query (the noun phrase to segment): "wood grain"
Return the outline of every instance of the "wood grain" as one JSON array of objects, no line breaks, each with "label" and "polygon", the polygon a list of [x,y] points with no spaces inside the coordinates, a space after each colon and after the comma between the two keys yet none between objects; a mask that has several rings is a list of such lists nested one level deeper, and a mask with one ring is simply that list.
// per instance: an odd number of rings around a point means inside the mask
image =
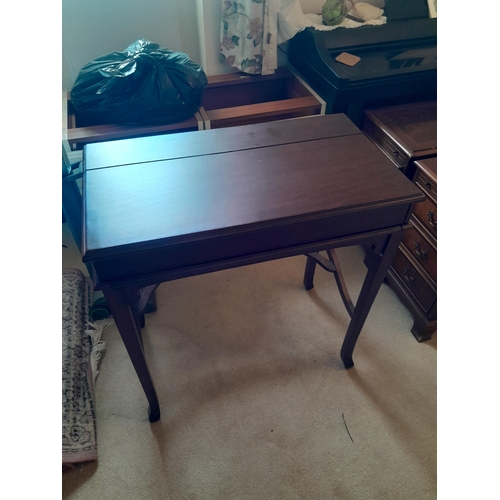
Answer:
[{"label": "wood grain", "polygon": [[329,115],[318,121],[315,117],[309,118],[306,125],[300,120],[294,120],[247,125],[219,130],[192,131],[181,134],[120,140],[101,144],[88,144],[85,149],[86,170],[92,170],[106,167],[136,163],[143,163],[195,156],[216,154],[234,151],[241,151],[275,145],[306,142],[312,140],[333,137],[338,137],[362,133],[345,115]]},{"label": "wood grain", "polygon": [[362,133],[343,116],[328,115],[288,121],[182,134],[175,137],[157,137],[88,145],[86,149],[84,187],[84,217],[85,223],[84,262],[93,261],[101,281],[123,279],[132,272],[137,276],[232,259],[306,245],[316,248],[333,239],[399,226],[409,220],[411,204],[425,198]]}]

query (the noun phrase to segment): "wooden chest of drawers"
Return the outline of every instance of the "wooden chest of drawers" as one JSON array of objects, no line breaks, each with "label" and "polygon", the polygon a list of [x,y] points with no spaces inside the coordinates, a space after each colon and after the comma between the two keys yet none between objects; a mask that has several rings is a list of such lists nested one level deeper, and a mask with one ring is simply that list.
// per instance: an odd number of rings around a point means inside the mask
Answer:
[{"label": "wooden chest of drawers", "polygon": [[388,272],[387,281],[410,311],[414,319],[412,333],[419,342],[429,340],[437,327],[437,125],[436,101],[374,109],[366,111],[363,132],[392,160],[396,167],[416,184],[427,196],[426,200],[415,205],[410,221],[412,228],[406,231],[395,258]]},{"label": "wooden chest of drawers", "polygon": [[437,155],[437,101],[425,101],[414,103],[378,108],[366,111],[363,126],[363,131],[395,164],[408,178],[413,179],[415,172],[415,161]]},{"label": "wooden chest of drawers", "polygon": [[413,182],[428,196],[426,200],[415,205],[410,221],[413,228],[406,232],[397,254],[390,268],[387,278],[389,283],[413,314],[414,320],[412,332],[418,341],[429,340],[437,327],[437,157],[415,162],[416,171]]}]

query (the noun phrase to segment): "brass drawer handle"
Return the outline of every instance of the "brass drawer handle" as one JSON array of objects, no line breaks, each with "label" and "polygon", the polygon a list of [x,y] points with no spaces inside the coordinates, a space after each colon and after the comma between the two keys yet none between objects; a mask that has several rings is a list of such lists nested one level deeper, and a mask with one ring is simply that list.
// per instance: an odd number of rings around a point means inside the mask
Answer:
[{"label": "brass drawer handle", "polygon": [[407,282],[412,283],[415,281],[415,278],[411,276],[410,276],[408,268],[404,268],[404,278]]},{"label": "brass drawer handle", "polygon": [[428,214],[428,220],[429,224],[433,227],[435,227],[437,226],[437,222],[434,218],[434,213],[431,211],[429,211]]},{"label": "brass drawer handle", "polygon": [[416,256],[417,254],[422,260],[427,259],[427,251],[423,250],[420,249],[420,244],[417,240],[414,244]]}]

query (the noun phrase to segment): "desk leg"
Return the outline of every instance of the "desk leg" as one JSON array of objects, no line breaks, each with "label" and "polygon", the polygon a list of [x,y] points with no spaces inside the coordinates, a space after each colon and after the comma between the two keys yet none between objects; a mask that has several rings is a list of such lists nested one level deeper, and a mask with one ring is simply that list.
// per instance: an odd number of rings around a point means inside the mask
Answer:
[{"label": "desk leg", "polygon": [[160,411],[159,404],[155,388],[146,362],[139,326],[138,315],[134,309],[136,304],[130,304],[127,299],[127,295],[123,289],[104,289],[103,292],[113,317],[142,386],[149,403],[149,418],[150,422],[155,422],[159,420],[160,416]]},{"label": "desk leg", "polygon": [[350,368],[355,365],[352,359],[352,354],[359,335],[378,292],[384,280],[390,265],[392,262],[402,238],[403,231],[401,230],[388,236],[384,250],[381,256],[378,256],[378,265],[373,265],[369,268],[353,313],[341,350],[341,358],[346,368]]},{"label": "desk leg", "polygon": [[306,266],[304,274],[303,283],[306,290],[311,290],[314,286],[314,277],[316,265],[316,260],[307,254]]}]

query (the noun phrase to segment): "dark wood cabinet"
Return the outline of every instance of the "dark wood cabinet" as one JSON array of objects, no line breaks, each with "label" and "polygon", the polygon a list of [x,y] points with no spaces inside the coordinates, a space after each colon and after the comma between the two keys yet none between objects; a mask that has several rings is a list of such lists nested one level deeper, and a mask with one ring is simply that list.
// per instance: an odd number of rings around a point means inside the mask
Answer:
[{"label": "dark wood cabinet", "polygon": [[415,174],[415,161],[437,156],[437,101],[425,101],[372,109],[365,112],[365,119],[363,125],[363,131],[394,163],[408,178],[413,179]]},{"label": "dark wood cabinet", "polygon": [[412,228],[406,231],[397,253],[388,272],[387,281],[410,311],[414,319],[412,333],[419,342],[429,340],[437,327],[437,110],[436,101],[374,109],[366,111],[363,132],[393,161],[394,165],[418,187],[426,196],[426,200],[415,204],[410,221]]}]

